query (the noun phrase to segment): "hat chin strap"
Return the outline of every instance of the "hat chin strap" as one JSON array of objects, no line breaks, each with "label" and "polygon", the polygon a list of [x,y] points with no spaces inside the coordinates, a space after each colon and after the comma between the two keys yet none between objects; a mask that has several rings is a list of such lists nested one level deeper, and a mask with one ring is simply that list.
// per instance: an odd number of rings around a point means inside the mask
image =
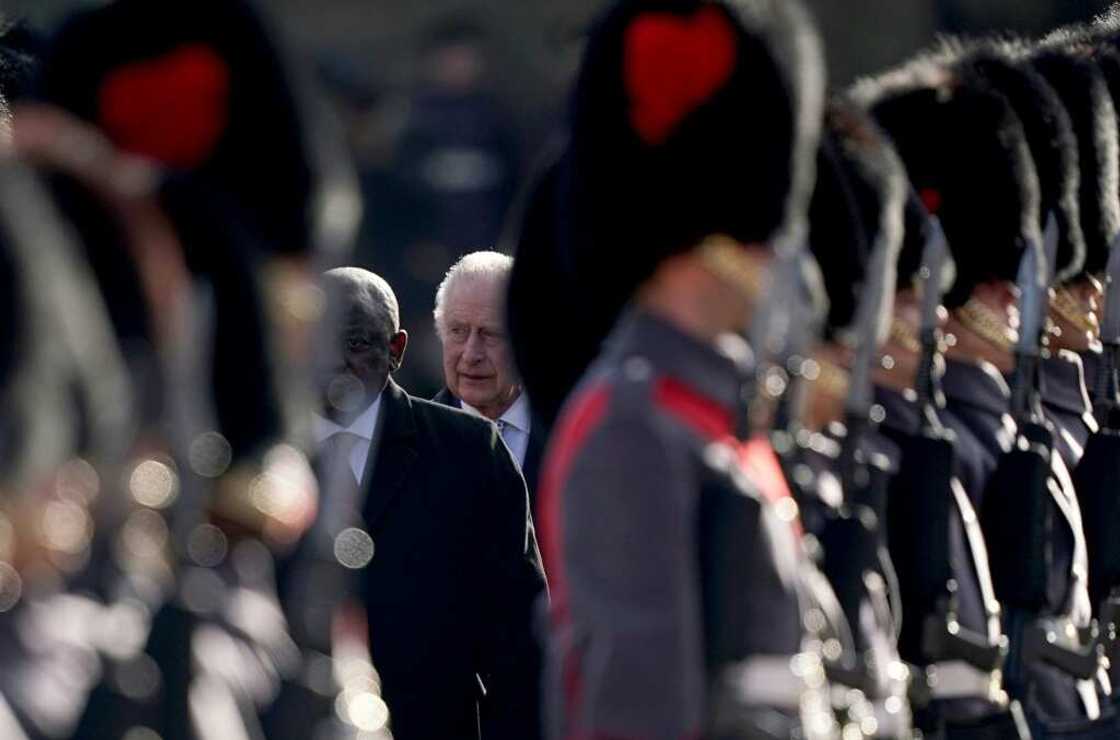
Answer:
[{"label": "hat chin strap", "polygon": [[748,250],[747,245],[727,235],[717,234],[706,237],[695,249],[705,268],[741,292],[752,301],[759,299],[765,292],[764,282],[767,270],[764,264]]},{"label": "hat chin strap", "polygon": [[1017,339],[1017,333],[1006,325],[1005,321],[994,311],[981,301],[975,298],[970,298],[966,303],[955,311],[958,321],[966,328],[987,343],[1004,352],[1011,352]]},{"label": "hat chin strap", "polygon": [[1054,292],[1050,304],[1055,313],[1078,330],[1095,337],[1099,334],[1099,329],[1090,322],[1086,313],[1072,293],[1064,286],[1060,286]]},{"label": "hat chin strap", "polygon": [[921,354],[922,348],[920,337],[917,330],[896,317],[894,317],[891,322],[889,329],[889,340],[905,350],[905,351],[915,355]]}]

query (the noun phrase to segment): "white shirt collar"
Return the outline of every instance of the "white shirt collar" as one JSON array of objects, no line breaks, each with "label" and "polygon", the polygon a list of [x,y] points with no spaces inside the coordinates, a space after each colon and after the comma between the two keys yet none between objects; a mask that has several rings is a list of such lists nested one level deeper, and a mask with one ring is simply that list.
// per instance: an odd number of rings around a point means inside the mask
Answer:
[{"label": "white shirt collar", "polygon": [[341,432],[348,432],[368,441],[372,442],[377,422],[381,398],[381,394],[378,395],[366,410],[361,413],[349,426],[344,427],[332,421],[317,413],[313,414],[313,433],[316,444],[320,445],[335,434]]},{"label": "white shirt collar", "polygon": [[[515,401],[499,418],[507,425],[526,434],[531,433],[531,413],[528,399],[526,394],[522,392]],[[460,399],[462,408],[479,416],[484,416],[479,411]]]}]

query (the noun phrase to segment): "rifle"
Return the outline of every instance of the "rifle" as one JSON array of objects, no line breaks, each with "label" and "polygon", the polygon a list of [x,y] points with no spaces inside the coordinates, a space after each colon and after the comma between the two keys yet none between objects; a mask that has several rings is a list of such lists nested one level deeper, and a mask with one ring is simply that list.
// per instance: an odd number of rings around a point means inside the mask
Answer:
[{"label": "rifle", "polygon": [[1037,618],[1046,607],[1048,571],[1047,542],[1053,527],[1055,504],[1050,493],[1054,430],[1042,415],[1039,376],[1043,329],[1048,306],[1048,288],[1053,276],[1053,261],[1058,235],[1054,216],[1049,217],[1042,243],[1030,242],[1021,263],[1018,279],[1020,294],[1020,334],[1016,347],[1010,411],[1018,426],[1013,448],[1003,454],[987,484],[979,516],[989,550],[996,595],[1007,610],[1006,629],[1014,648],[1009,655],[1007,675],[1011,681],[1023,681],[1025,664],[1041,660],[1080,680],[1092,678],[1100,667],[1099,650],[1094,640],[1085,648],[1065,637],[1068,632]]},{"label": "rifle", "polygon": [[[923,672],[912,684],[912,704],[921,708],[935,698],[949,698],[956,689],[942,676],[938,682],[930,668],[964,662],[968,675],[961,678],[972,686],[974,695],[985,695],[996,705],[1007,701],[996,678],[1007,654],[1007,640],[999,635],[998,613],[990,614],[988,634],[976,633],[960,624],[949,540],[950,522],[954,506],[972,508],[955,478],[955,435],[941,423],[940,412],[944,405],[937,368],[942,347],[938,313],[947,280],[943,277],[954,268],[940,219],[926,212],[915,195],[910,199],[923,214],[925,238],[921,264],[922,304],[920,333],[921,353],[915,380],[920,425],[913,432],[892,435],[901,452],[901,468],[891,482],[887,510],[889,550],[899,575],[903,614],[911,617],[903,620],[899,642],[900,656]],[[966,532],[982,591],[988,583],[987,558],[979,532]],[[965,530],[969,530],[969,517],[962,513]],[[989,603],[994,597],[984,594],[983,602]]]},{"label": "rifle", "polygon": [[1120,544],[1115,536],[1120,522],[1120,498],[1115,485],[1120,478],[1120,397],[1117,380],[1117,363],[1120,352],[1120,234],[1112,242],[1107,269],[1107,291],[1101,333],[1103,352],[1098,375],[1093,385],[1093,407],[1100,428],[1088,440],[1082,459],[1072,474],[1082,514],[1089,562],[1089,591],[1092,608],[1102,627],[1113,682],[1120,677],[1120,641],[1116,638],[1120,621]]},{"label": "rifle", "polygon": [[[751,329],[751,345],[755,348],[760,375],[759,382],[768,398],[775,401],[774,417],[769,426],[781,437],[792,436],[798,426],[799,412],[802,401],[803,359],[811,340],[817,333],[826,313],[825,295],[819,268],[804,245],[805,237],[791,237],[786,247],[777,249],[770,273],[770,287],[754,318]],[[789,443],[778,443],[775,449],[789,449]]]},{"label": "rifle", "polygon": [[[945,405],[936,371],[936,363],[941,351],[941,333],[938,316],[945,288],[944,274],[955,268],[944,231],[937,216],[928,213],[925,220],[926,237],[922,255],[922,303],[920,337],[922,351],[915,383],[918,407],[922,414],[924,429],[943,430],[938,411]],[[925,210],[916,194],[913,198],[919,209]]]},{"label": "rifle", "polygon": [[[829,674],[842,684],[860,688],[869,699],[880,701],[907,693],[906,680],[874,669],[875,662],[864,658],[874,649],[860,628],[862,612],[868,603],[878,606],[878,626],[888,631],[893,643],[901,615],[898,581],[886,544],[887,473],[871,457],[866,448],[874,428],[871,416],[873,401],[872,368],[878,354],[882,318],[894,296],[898,244],[880,232],[873,245],[866,273],[869,277],[857,307],[854,325],[857,344],[850,373],[849,393],[845,401],[846,432],[837,464],[845,497],[845,506],[828,514],[820,535],[824,553],[822,567],[832,584],[853,634],[855,664],[833,665]],[[877,585],[868,577],[877,573],[881,579]]]}]

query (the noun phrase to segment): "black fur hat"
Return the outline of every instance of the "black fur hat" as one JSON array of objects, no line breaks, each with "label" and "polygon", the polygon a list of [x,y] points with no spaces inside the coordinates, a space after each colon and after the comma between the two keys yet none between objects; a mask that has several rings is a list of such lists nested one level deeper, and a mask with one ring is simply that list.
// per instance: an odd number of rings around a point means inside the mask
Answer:
[{"label": "black fur hat", "polygon": [[1072,121],[1078,144],[1081,175],[1080,202],[1082,224],[1086,246],[1086,258],[1079,274],[1098,274],[1106,267],[1110,244],[1120,230],[1120,147],[1118,144],[1116,111],[1105,78],[1096,62],[1084,55],[1053,46],[1048,44],[1042,46],[1030,56],[1030,62],[1046,79],[1058,94]]},{"label": "black fur hat", "polygon": [[329,150],[332,138],[313,128],[319,124],[265,23],[249,0],[119,0],[74,14],[47,44],[39,74],[38,95],[99,126],[120,149],[150,157],[174,170],[194,172],[236,200],[271,252],[297,254],[319,249],[334,250],[352,234],[357,208],[347,224],[340,203],[356,204],[350,172]]},{"label": "black fur hat", "polygon": [[977,285],[990,280],[1015,281],[1026,240],[1040,238],[1038,177],[1021,121],[1005,98],[967,72],[954,71],[940,66],[919,65],[912,71],[890,73],[877,80],[864,81],[857,86],[856,93],[891,138],[925,207],[941,219],[956,266],[956,282],[944,298],[949,308],[963,305]]},{"label": "black fur hat", "polygon": [[31,28],[23,23],[0,21],[0,92],[6,101],[18,99],[28,92],[32,82],[37,57],[41,50],[42,40]]},{"label": "black fur hat", "polygon": [[25,24],[6,21],[0,16],[0,131],[9,132],[12,120],[12,103],[26,94],[34,72],[39,44],[39,39]]},{"label": "black fur hat", "polygon": [[[825,324],[825,338],[843,340],[855,321],[860,300],[869,281],[869,260],[878,241],[882,240],[889,252],[886,265],[893,271],[903,236],[903,211],[908,189],[905,169],[889,141],[866,114],[845,101],[835,100],[830,103],[825,119],[825,128],[818,156],[817,180],[810,211],[810,248],[820,267],[829,300],[829,309]],[[888,286],[888,293],[893,293],[893,286]]]},{"label": "black fur hat", "polygon": [[1108,86],[1115,110],[1120,111],[1120,49],[1112,43],[1101,43],[1103,44],[1094,50],[1093,57],[1102,73]]},{"label": "black fur hat", "polygon": [[571,251],[578,269],[627,296],[665,257],[692,249],[708,235],[724,234],[745,244],[770,242],[783,231],[802,229],[812,185],[813,157],[818,141],[823,91],[823,69],[818,38],[800,4],[786,0],[619,0],[595,23],[585,52],[573,100],[570,149],[572,166],[567,199],[571,209]]},{"label": "black fur hat", "polygon": [[[546,430],[551,428],[565,400],[600,350],[602,341],[611,329],[620,305],[601,307],[598,299],[574,271],[569,255],[561,249],[566,222],[564,205],[561,199],[567,171],[564,153],[561,149],[551,153],[525,191],[510,237],[514,261],[506,296],[506,322],[515,363],[526,392],[532,400],[533,412]],[[556,305],[568,305],[572,311],[557,312]],[[558,343],[566,348],[561,354],[554,351]],[[579,295],[581,300],[571,301],[573,295]]]},{"label": "black fur hat", "polygon": [[1041,227],[1052,213],[1060,230],[1055,269],[1056,284],[1079,274],[1085,264],[1086,248],[1082,227],[1079,195],[1081,184],[1078,143],[1071,118],[1057,93],[1044,77],[1029,64],[1016,60],[997,43],[982,46],[960,60],[959,67],[1004,96],[1014,109],[1023,125],[1039,177]]}]

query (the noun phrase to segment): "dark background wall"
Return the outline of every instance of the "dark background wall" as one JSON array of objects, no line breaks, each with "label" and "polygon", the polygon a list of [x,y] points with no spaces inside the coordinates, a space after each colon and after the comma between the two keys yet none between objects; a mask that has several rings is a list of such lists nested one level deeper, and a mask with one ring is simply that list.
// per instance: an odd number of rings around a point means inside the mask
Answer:
[{"label": "dark background wall", "polygon": [[[536,144],[552,117],[563,107],[563,92],[578,59],[581,32],[604,0],[262,0],[301,54],[344,63],[359,72],[365,82],[380,89],[407,89],[416,73],[416,42],[425,26],[449,14],[472,13],[488,31],[492,84],[521,116],[530,148]],[[817,17],[825,39],[832,82],[842,84],[896,62],[933,41],[937,32],[980,32],[999,28],[1028,34],[1039,33],[1062,23],[1088,19],[1108,6],[1107,0],[807,0]],[[0,13],[28,18],[45,28],[69,8],[96,3],[91,0],[0,0]]]},{"label": "dark background wall", "polygon": [[[292,37],[305,49],[329,48],[367,58],[373,74],[392,79],[408,73],[410,50],[418,29],[428,21],[450,12],[474,11],[493,32],[500,56],[519,63],[504,69],[513,82],[522,85],[563,72],[571,62],[564,50],[564,37],[577,38],[580,29],[603,2],[599,0],[265,0],[261,3],[279,16]],[[1107,0],[808,0],[819,20],[829,46],[834,75],[840,82],[897,60],[931,40],[936,31],[976,31],[1005,28],[1031,34],[1070,21],[1087,19],[1107,6]],[[0,0],[0,10],[9,15],[20,15],[48,24],[68,7],[92,4],[91,0]]]}]

